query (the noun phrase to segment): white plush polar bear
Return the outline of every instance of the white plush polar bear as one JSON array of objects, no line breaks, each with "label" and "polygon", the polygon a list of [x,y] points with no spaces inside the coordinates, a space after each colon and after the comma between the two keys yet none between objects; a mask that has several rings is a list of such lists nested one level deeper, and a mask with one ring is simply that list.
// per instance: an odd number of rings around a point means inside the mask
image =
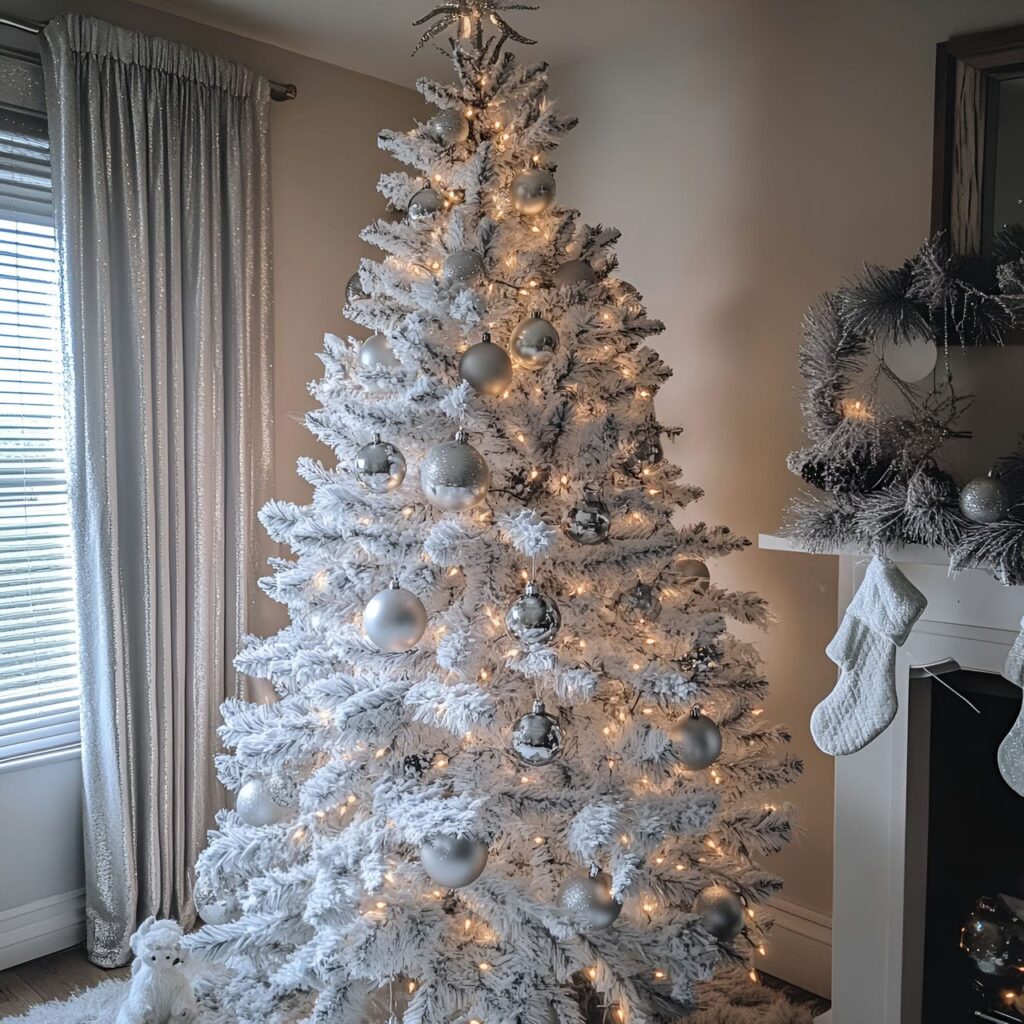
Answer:
[{"label": "white plush polar bear", "polygon": [[196,1021],[198,1011],[191,983],[181,969],[186,954],[181,949],[182,930],[176,922],[148,917],[129,941],[135,955],[129,992],[119,1010],[115,1024],[177,1024]]}]

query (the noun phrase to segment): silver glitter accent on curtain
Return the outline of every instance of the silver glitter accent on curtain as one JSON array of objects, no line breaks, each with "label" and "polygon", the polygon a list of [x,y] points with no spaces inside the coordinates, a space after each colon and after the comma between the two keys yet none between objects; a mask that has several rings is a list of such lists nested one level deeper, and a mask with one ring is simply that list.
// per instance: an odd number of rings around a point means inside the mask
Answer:
[{"label": "silver glitter accent on curtain", "polygon": [[224,797],[214,772],[219,704],[242,689],[231,662],[246,628],[257,559],[255,511],[270,494],[272,461],[271,266],[269,203],[268,82],[243,66],[72,13],[48,23],[42,42],[62,273],[62,311],[70,382],[71,493],[81,628],[82,716],[89,959],[109,968],[130,960],[128,939],[139,920],[151,914],[192,919],[189,874]]}]

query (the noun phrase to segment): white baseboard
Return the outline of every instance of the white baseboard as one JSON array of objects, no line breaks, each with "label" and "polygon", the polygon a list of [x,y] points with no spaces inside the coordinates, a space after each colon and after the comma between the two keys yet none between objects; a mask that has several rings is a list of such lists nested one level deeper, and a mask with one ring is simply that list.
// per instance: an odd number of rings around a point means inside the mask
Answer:
[{"label": "white baseboard", "polygon": [[85,897],[84,888],[75,891],[44,898],[24,905],[0,912],[0,971],[78,944],[85,939]]},{"label": "white baseboard", "polygon": [[757,960],[767,973],[827,999],[831,997],[831,972],[832,934],[831,917],[781,898],[775,898],[769,904],[775,923],[766,946],[766,956]]}]

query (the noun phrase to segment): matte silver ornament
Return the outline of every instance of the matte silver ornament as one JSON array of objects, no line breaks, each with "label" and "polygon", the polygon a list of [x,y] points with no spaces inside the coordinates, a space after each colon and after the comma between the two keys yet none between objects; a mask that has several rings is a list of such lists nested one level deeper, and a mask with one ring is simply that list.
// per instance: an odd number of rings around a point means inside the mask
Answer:
[{"label": "matte silver ornament", "polygon": [[547,643],[557,635],[561,625],[561,612],[556,602],[542,593],[534,581],[529,581],[526,586],[524,592],[509,608],[505,617],[505,622],[509,635],[518,642],[526,646],[531,646]]},{"label": "matte silver ornament", "polygon": [[347,303],[352,303],[369,297],[362,286],[358,271],[351,275],[346,284],[345,293]]},{"label": "matte silver ornament", "polygon": [[620,595],[616,604],[622,618],[630,625],[639,626],[657,621],[662,611],[662,603],[656,589],[649,585],[638,581],[634,587]]},{"label": "matte silver ornament", "polygon": [[427,124],[428,131],[435,140],[445,146],[449,146],[464,142],[468,139],[470,130],[469,122],[462,112],[454,109],[449,108],[440,111],[431,118]]},{"label": "matte silver ornament", "polygon": [[[361,368],[372,373],[386,372],[397,377],[402,377],[404,370],[402,363],[395,355],[386,336],[382,334],[373,334],[361,344],[358,355],[358,361]],[[390,381],[375,376],[361,377],[362,384],[370,391],[383,392],[393,390],[394,386]]]},{"label": "matte silver ornament", "polygon": [[460,285],[468,285],[477,283],[482,279],[484,272],[484,265],[482,257],[477,253],[471,250],[458,250],[446,256],[442,264],[441,279],[444,284],[449,286]]},{"label": "matte silver ornament", "polygon": [[553,762],[562,751],[562,734],[556,718],[548,713],[543,702],[539,700],[534,700],[531,712],[520,717],[514,725],[511,736],[511,749],[521,761],[531,766],[544,766]]},{"label": "matte silver ornament", "polygon": [[407,210],[408,218],[413,222],[434,217],[445,209],[445,201],[443,196],[433,188],[427,187],[415,193],[409,202]]},{"label": "matte silver ornament", "polygon": [[538,215],[548,210],[554,202],[556,188],[555,177],[545,168],[531,168],[516,175],[511,184],[511,194],[514,206],[520,213],[530,216]]},{"label": "matte silver ornament", "polygon": [[717,723],[702,713],[700,706],[696,704],[687,716],[680,720],[672,730],[671,737],[680,761],[687,769],[696,770],[707,768],[717,760],[722,750],[722,733]]},{"label": "matte silver ornament", "polygon": [[611,515],[609,509],[600,499],[593,496],[585,496],[580,503],[571,509],[563,523],[564,532],[574,541],[583,545],[592,545],[605,541],[609,536],[611,521]]},{"label": "matte silver ornament", "polygon": [[382,440],[380,433],[375,433],[371,442],[361,447],[354,458],[354,472],[359,482],[375,493],[383,493],[392,491],[398,488],[405,478],[407,466],[405,458],[396,446]]},{"label": "matte silver ornament", "polygon": [[375,595],[366,605],[363,614],[363,628],[367,636],[380,650],[390,653],[400,653],[412,649],[422,637],[427,625],[427,615],[423,604],[415,594],[400,587],[398,580],[393,580],[386,589]]},{"label": "matte silver ornament", "polygon": [[519,322],[512,333],[511,348],[517,363],[526,369],[535,370],[542,368],[552,360],[559,344],[559,333],[549,321],[541,317],[539,312],[534,312],[532,316]]},{"label": "matte silver ornament", "polygon": [[552,277],[553,286],[560,287],[590,285],[596,282],[597,275],[590,263],[583,260],[571,260],[561,265],[554,273]]},{"label": "matte silver ornament", "polygon": [[459,431],[453,440],[446,441],[433,447],[423,461],[420,471],[421,488],[425,496],[435,507],[448,511],[465,511],[481,503],[486,497],[490,483],[490,471],[482,455],[468,443],[468,435],[463,431]]},{"label": "matte silver ornament", "polygon": [[503,348],[492,341],[490,334],[485,332],[481,341],[469,347],[463,354],[459,363],[459,373],[462,379],[470,384],[479,393],[494,397],[500,395],[512,381],[514,373],[512,362],[508,354]]},{"label": "matte silver ornament", "polygon": [[718,940],[728,942],[733,940],[742,932],[744,925],[744,913],[743,906],[739,898],[733,891],[722,885],[715,884],[707,887],[699,893],[692,907],[693,913],[700,916],[703,927]]},{"label": "matte silver ornament", "polygon": [[706,594],[710,585],[710,572],[705,562],[701,559],[694,557],[684,557],[677,562],[677,570],[681,578],[681,585],[692,594]]},{"label": "matte silver ornament", "polygon": [[560,905],[572,914],[577,928],[584,932],[603,930],[614,924],[622,909],[622,903],[612,896],[612,877],[594,866],[588,874],[579,874],[569,879],[562,889],[559,898]]},{"label": "matte silver ornament", "polygon": [[276,801],[272,793],[272,787],[264,779],[252,779],[243,784],[236,795],[235,808],[242,821],[251,826],[260,827],[278,823],[288,816],[289,808]]},{"label": "matte silver ornament", "polygon": [[440,834],[429,838],[420,848],[421,863],[428,875],[438,884],[448,889],[460,888],[470,884],[482,875],[487,863],[489,852],[488,845],[481,840],[466,836]]},{"label": "matte silver ornament", "polygon": [[981,524],[991,524],[1005,519],[1012,504],[1012,496],[1009,488],[991,472],[988,476],[979,477],[966,484],[961,491],[959,503],[964,516],[973,522]]}]

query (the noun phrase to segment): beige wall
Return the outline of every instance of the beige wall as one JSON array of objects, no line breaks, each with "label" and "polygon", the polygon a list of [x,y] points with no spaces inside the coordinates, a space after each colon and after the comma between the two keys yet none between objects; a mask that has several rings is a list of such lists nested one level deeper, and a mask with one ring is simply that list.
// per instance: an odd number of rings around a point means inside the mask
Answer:
[{"label": "beige wall", "polygon": [[[689,0],[661,6],[663,17],[642,25],[606,59],[553,70],[555,90],[566,110],[581,115],[581,124],[560,153],[559,195],[588,218],[622,228],[621,274],[638,285],[669,331],[655,343],[676,374],[658,396],[661,419],[687,428],[672,455],[707,492],[693,517],[729,523],[751,537],[776,530],[783,507],[797,486],[783,459],[800,441],[796,360],[801,314],[810,301],[867,262],[900,263],[929,231],[934,45],[951,34],[1024,20],[1024,7],[1016,0]],[[832,764],[809,739],[810,710],[831,689],[836,673],[822,651],[835,629],[836,571],[834,559],[752,551],[713,566],[718,581],[762,592],[779,620],[762,644],[773,686],[768,711],[793,727],[793,751],[806,760],[807,771],[787,795],[799,804],[805,835],[773,864],[787,879],[785,898],[828,914],[831,908]],[[990,352],[980,361],[977,441],[965,446],[960,464],[980,470],[991,452],[1008,451],[1024,419],[1009,420],[1024,363],[1019,352]]]}]

